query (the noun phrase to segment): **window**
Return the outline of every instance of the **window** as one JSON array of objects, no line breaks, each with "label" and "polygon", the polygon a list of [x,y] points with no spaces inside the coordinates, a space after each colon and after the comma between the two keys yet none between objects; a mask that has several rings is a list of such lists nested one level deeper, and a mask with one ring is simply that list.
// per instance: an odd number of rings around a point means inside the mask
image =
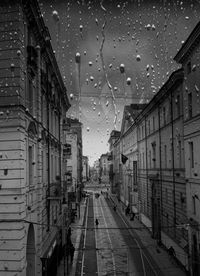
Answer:
[{"label": "window", "polygon": [[41,181],[43,184],[44,180],[44,158],[43,151],[41,151]]},{"label": "window", "polygon": [[141,137],[139,136],[141,135],[140,132],[140,128],[138,128],[138,139],[140,140]]},{"label": "window", "polygon": [[149,168],[151,168],[151,150],[149,150]]},{"label": "window", "polygon": [[28,169],[29,179],[28,177],[29,181],[29,186],[32,186],[33,184],[33,146],[29,146],[28,151]]},{"label": "window", "polygon": [[179,168],[181,168],[182,164],[182,159],[181,161],[182,157],[182,153],[181,144],[181,140],[179,140],[178,143],[178,148],[179,162]]},{"label": "window", "polygon": [[192,92],[188,93],[188,117],[189,119],[192,118],[192,93],[190,93]]},{"label": "window", "polygon": [[150,126],[150,120],[148,120],[148,133],[150,134],[151,131]]},{"label": "window", "polygon": [[54,164],[53,160],[54,162],[53,157],[53,153],[51,156],[51,182],[53,182],[54,172],[53,167],[54,169],[54,165],[53,162]]},{"label": "window", "polygon": [[48,175],[49,165],[49,160],[48,153],[46,153],[46,181],[48,179]]},{"label": "window", "polygon": [[169,232],[169,216],[167,212],[166,217],[166,231]]},{"label": "window", "polygon": [[137,161],[133,161],[133,185],[137,185]]},{"label": "window", "polygon": [[167,145],[164,145],[164,167],[167,168]]},{"label": "window", "polygon": [[190,74],[191,72],[191,61],[187,63],[187,74]]},{"label": "window", "polygon": [[182,209],[185,201],[185,199],[182,192],[180,192],[180,199],[181,207]]},{"label": "window", "polygon": [[189,154],[190,168],[194,168],[194,153],[193,142],[189,142]]},{"label": "window", "polygon": [[145,162],[144,153],[143,151],[142,156],[143,168],[145,168]]},{"label": "window", "polygon": [[156,144],[154,141],[152,144],[152,149],[153,157],[152,161],[153,159],[153,168],[156,168]]},{"label": "window", "polygon": [[154,115],[152,119],[153,123],[153,131],[155,131],[155,119]]},{"label": "window", "polygon": [[180,95],[177,95],[175,102],[176,102],[176,109],[177,117],[181,116],[180,115]]},{"label": "window", "polygon": [[192,204],[193,210],[193,214],[196,215],[196,200],[195,196],[192,196]]},{"label": "window", "polygon": [[71,158],[72,150],[71,144],[66,143],[64,146],[63,152],[64,158],[70,159]]},{"label": "window", "polygon": [[166,122],[166,109],[167,108],[163,107],[163,123],[165,126]]},{"label": "window", "polygon": [[55,156],[55,160],[54,169],[55,170],[54,172],[55,178],[57,175],[57,156]]},{"label": "window", "polygon": [[33,103],[34,105],[33,98],[33,79],[32,81],[31,77],[28,77],[28,82],[27,97],[27,108],[28,108],[30,113],[34,112],[33,111]]},{"label": "window", "polygon": [[165,198],[167,204],[168,202],[168,189],[166,187],[165,192]]},{"label": "window", "polygon": [[70,166],[67,167],[67,172],[65,173],[66,175],[67,185],[71,185],[72,183],[72,167]]}]

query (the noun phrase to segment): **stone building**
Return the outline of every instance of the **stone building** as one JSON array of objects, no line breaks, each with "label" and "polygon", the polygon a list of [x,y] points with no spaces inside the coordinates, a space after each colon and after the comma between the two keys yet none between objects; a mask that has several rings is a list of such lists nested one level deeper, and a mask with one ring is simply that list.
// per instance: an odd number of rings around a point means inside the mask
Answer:
[{"label": "stone building", "polygon": [[[70,195],[72,196],[74,192],[74,199],[70,199],[78,204],[80,202],[82,190],[83,190],[82,173],[82,123],[77,119],[75,119],[67,118],[66,122],[63,127],[64,127],[64,138],[65,142],[64,149],[64,155],[65,173],[67,184],[67,192],[72,194],[68,194],[68,196]],[[75,207],[78,208],[78,206]]]},{"label": "stone building", "polygon": [[121,174],[120,179],[122,179],[120,187],[120,198],[122,202],[126,205],[130,205],[131,210],[137,213],[138,211],[138,189],[137,182],[138,184],[137,175],[137,169],[138,165],[137,162],[138,158],[137,137],[137,127],[134,123],[136,118],[147,104],[130,104],[132,105],[125,106],[124,109],[122,123],[121,127],[120,144],[120,172]]},{"label": "stone building", "polygon": [[37,1],[11,1],[7,0],[0,3],[0,89],[0,214],[0,232],[1,238],[0,275],[20,275],[24,276],[47,275],[55,275],[57,266],[62,254],[62,225],[63,221],[62,214],[63,183],[62,162],[62,148],[63,142],[62,125],[63,119],[70,106],[62,78],[51,46],[49,33],[44,23]]},{"label": "stone building", "polygon": [[200,80],[199,76],[200,72],[200,23],[198,23],[178,52],[174,59],[181,64],[184,71],[183,100],[184,128],[184,137],[185,159],[185,173],[186,181],[187,203],[188,228],[189,234],[189,253],[191,257],[190,260],[190,271],[191,275],[200,275],[200,200],[200,129]]},{"label": "stone building", "polygon": [[118,140],[120,136],[120,132],[115,130],[112,130],[108,141],[109,145],[109,154],[108,159],[110,163],[109,168],[109,176],[110,188],[112,193],[116,193],[116,188],[114,183],[117,167],[115,163],[114,158],[117,155],[115,154],[114,153],[114,143]]},{"label": "stone building", "polygon": [[101,180],[101,183],[108,184],[109,182],[109,166],[110,160],[108,160],[109,158],[109,154],[107,153],[103,154],[102,154],[99,159],[100,172],[99,176]]},{"label": "stone building", "polygon": [[83,156],[82,161],[82,169],[83,167],[82,173],[83,183],[87,182],[89,179],[89,161],[87,156]]},{"label": "stone building", "polygon": [[140,215],[141,221],[152,230],[152,236],[162,243],[168,248],[171,246],[175,249],[177,259],[188,269],[188,233],[185,224],[187,223],[186,208],[186,196],[185,173],[183,127],[183,110],[182,106],[183,98],[183,71],[180,69],[171,74],[168,80],[139,115],[137,119],[138,137],[138,181],[139,193]]},{"label": "stone building", "polygon": [[113,145],[113,172],[117,177],[119,198],[125,205],[129,204],[134,212],[139,213],[139,217],[143,224],[147,226],[152,233],[152,237],[163,243],[168,249],[171,245],[176,253],[176,257],[183,266],[188,270],[188,235],[186,209],[185,159],[184,157],[183,112],[183,81],[184,77],[183,70],[181,69],[174,72],[163,86],[147,105],[136,109],[136,105],[125,106],[121,129],[121,134],[119,138]]},{"label": "stone building", "polygon": [[[122,178],[122,171],[121,154],[121,148],[120,137],[114,141],[113,146],[113,190],[116,194],[118,198],[119,200],[121,196]],[[120,131],[119,133],[121,134]]]}]

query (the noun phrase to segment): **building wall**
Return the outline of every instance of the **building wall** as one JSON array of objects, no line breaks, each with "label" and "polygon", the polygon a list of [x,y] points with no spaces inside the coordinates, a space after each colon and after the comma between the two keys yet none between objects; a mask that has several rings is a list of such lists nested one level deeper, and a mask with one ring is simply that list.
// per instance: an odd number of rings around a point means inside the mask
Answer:
[{"label": "building wall", "polygon": [[78,162],[77,157],[78,153],[77,138],[77,134],[68,132],[69,133],[65,132],[65,142],[71,145],[71,154],[72,155],[68,156],[66,164],[67,168],[66,167],[67,172],[71,172],[72,179],[71,183],[72,184],[68,183],[68,189],[67,187],[68,192],[73,191],[75,191],[77,183],[78,171],[78,167],[77,169]]},{"label": "building wall", "polygon": [[[184,52],[187,55],[182,64],[184,71],[185,76],[184,83],[184,99],[183,103],[184,117],[184,136],[185,158],[186,179],[187,187],[187,213],[190,225],[189,228],[189,249],[191,257],[191,262],[190,267],[191,275],[196,275],[200,273],[200,257],[199,259],[200,250],[198,245],[200,244],[200,232],[199,228],[200,220],[200,184],[200,146],[199,148],[200,140],[200,112],[199,91],[200,83],[199,76],[200,70],[198,64],[200,56],[200,46],[199,41],[197,38],[191,42],[192,50]],[[198,29],[198,36],[200,32]]]},{"label": "building wall", "polygon": [[102,154],[100,158],[100,175],[102,183],[108,184],[109,182],[109,165],[108,156],[110,155],[106,154]]},{"label": "building wall", "polygon": [[[22,63],[20,56],[17,55],[17,51],[7,45],[14,46],[14,33],[17,32],[16,48],[20,49],[23,54],[23,33],[22,18],[19,14],[20,10],[20,6],[16,3],[7,10],[7,7],[1,7],[0,11],[1,15],[0,34],[1,32],[0,41],[1,46],[0,55],[0,82],[1,86],[0,101],[0,126],[1,124],[0,133],[0,183],[1,187],[0,194],[0,219],[5,221],[1,222],[0,229],[1,238],[3,242],[3,246],[1,249],[0,271],[3,273],[17,267],[18,271],[25,268],[25,262],[22,255],[17,253],[24,251],[25,231],[25,227],[20,219],[25,217],[25,208],[24,204],[25,200],[25,194],[21,192],[25,189],[25,173],[23,169],[24,161],[24,145],[21,145],[21,140],[24,141],[24,133],[22,124],[18,124],[18,116],[21,116],[21,111],[17,108],[9,109],[9,103],[16,104],[22,100],[24,90],[21,86],[21,79],[22,71],[20,68]],[[15,224],[10,222],[9,220],[16,220]],[[11,63],[13,63],[14,67],[11,72]],[[13,24],[8,24],[9,19]],[[12,247],[12,252],[8,253],[8,252]],[[12,258],[13,262],[9,262]],[[7,95],[10,95],[8,99]]]},{"label": "building wall", "polygon": [[[135,184],[135,180],[137,177],[137,170],[133,172],[133,161],[137,162],[137,127],[136,129],[135,127],[130,129],[120,138],[122,146],[122,153],[128,158],[125,164],[119,163],[121,164],[123,177],[122,183],[124,192],[123,201],[125,205],[130,205],[131,210],[135,212],[136,214],[138,211],[138,190],[137,179]],[[134,175],[136,172],[136,176]]]},{"label": "building wall", "polygon": [[[186,193],[184,151],[183,118],[183,110],[182,106],[183,100],[183,70],[176,70],[170,77],[154,98],[145,107],[135,119],[131,126],[121,135],[119,140],[114,144],[113,155],[113,160],[114,172],[116,176],[115,181],[121,179],[120,183],[119,196],[122,202],[127,205],[132,205],[134,212],[138,212],[141,220],[152,232],[152,236],[160,242],[163,242],[167,248],[173,246],[180,262],[188,269],[188,238],[186,208]],[[134,193],[133,178],[133,161],[137,161],[137,186],[138,190]],[[124,165],[121,161],[121,152],[128,158]],[[124,132],[125,122],[122,128]]]},{"label": "building wall", "polygon": [[82,164],[83,162],[82,167],[83,169],[82,174],[83,182],[84,182],[88,181],[89,177],[89,169],[88,158],[87,156],[83,156],[83,159]]},{"label": "building wall", "polygon": [[[49,200],[52,190],[56,183],[56,176],[61,177],[60,151],[59,119],[67,109],[60,106],[60,97],[62,88],[59,82],[56,70],[51,64],[55,62],[51,46],[46,52],[41,50],[45,43],[45,39],[37,29],[36,23],[34,29],[30,25],[30,19],[37,20],[42,29],[44,23],[30,13],[29,4],[24,8],[16,1],[9,1],[0,4],[0,81],[1,88],[0,99],[0,187],[0,220],[1,218],[0,231],[3,244],[0,256],[0,275],[8,275],[14,271],[23,275],[42,275],[42,264],[40,259],[50,249],[50,245],[58,233],[50,224],[58,224],[61,219],[60,212],[60,202],[57,194],[54,200]],[[47,60],[49,64],[47,72],[43,72],[42,58],[45,54],[44,68]],[[44,75],[49,85],[42,88]],[[38,12],[36,1],[32,8]],[[47,151],[51,157],[47,159]],[[26,17],[23,10],[26,10]],[[48,60],[52,56],[52,61]]]},{"label": "building wall", "polygon": [[121,193],[120,193],[122,182],[122,177],[120,169],[121,164],[120,161],[120,140],[118,140],[114,143],[113,148],[113,168],[114,174],[113,185],[113,189],[114,193],[116,193],[119,199],[121,197]]}]

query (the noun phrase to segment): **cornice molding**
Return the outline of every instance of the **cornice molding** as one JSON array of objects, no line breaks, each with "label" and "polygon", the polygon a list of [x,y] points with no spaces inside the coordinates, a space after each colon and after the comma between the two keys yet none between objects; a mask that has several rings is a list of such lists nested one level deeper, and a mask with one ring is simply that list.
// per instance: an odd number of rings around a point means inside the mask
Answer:
[{"label": "cornice molding", "polygon": [[182,46],[174,58],[174,60],[178,63],[184,64],[185,60],[189,59],[193,51],[200,43],[200,21],[195,27],[187,39],[183,44]]}]

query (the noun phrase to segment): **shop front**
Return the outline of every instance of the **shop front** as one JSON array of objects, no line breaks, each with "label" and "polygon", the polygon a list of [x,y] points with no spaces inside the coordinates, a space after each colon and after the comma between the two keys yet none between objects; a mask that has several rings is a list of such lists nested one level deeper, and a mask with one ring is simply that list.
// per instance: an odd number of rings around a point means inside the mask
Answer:
[{"label": "shop front", "polygon": [[50,245],[46,251],[41,258],[42,264],[42,276],[54,276],[56,275],[58,266],[62,257],[62,245],[61,241],[62,235],[60,231],[58,236],[57,234],[56,236],[52,241]]}]

